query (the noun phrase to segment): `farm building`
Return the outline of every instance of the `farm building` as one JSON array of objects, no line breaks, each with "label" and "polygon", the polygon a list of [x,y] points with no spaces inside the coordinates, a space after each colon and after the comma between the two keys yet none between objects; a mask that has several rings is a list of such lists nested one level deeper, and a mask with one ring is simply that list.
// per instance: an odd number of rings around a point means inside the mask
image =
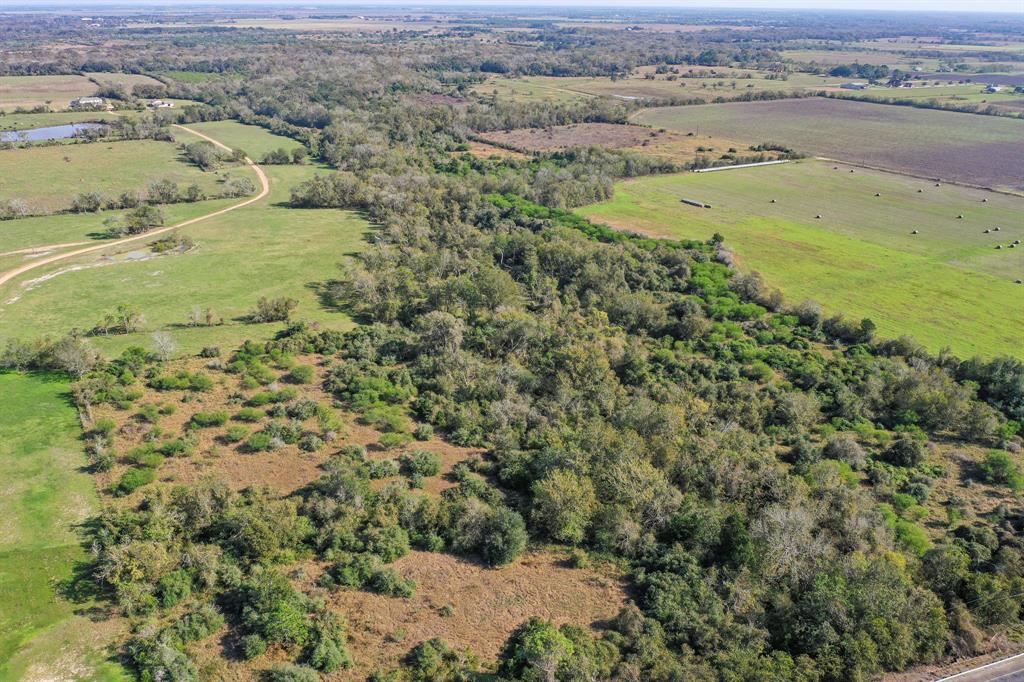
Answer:
[{"label": "farm building", "polygon": [[986,87],[985,92],[990,93],[997,93],[1003,91],[1004,88],[1005,87],[993,84],[991,84]]},{"label": "farm building", "polygon": [[72,100],[69,105],[72,108],[87,108],[102,107],[105,103],[103,98],[89,96],[91,97],[82,97]]},{"label": "farm building", "polygon": [[159,99],[154,99],[149,102],[148,106],[152,108],[172,108],[175,106],[173,102],[171,102]]},{"label": "farm building", "polygon": [[868,88],[867,84],[861,83],[854,83],[844,83],[839,86],[841,89],[854,90],[864,90]]}]

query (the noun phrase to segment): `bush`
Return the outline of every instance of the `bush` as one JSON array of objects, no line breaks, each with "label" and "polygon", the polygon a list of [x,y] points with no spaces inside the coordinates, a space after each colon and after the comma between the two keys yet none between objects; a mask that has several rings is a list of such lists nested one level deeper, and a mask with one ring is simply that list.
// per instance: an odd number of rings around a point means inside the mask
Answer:
[{"label": "bush", "polygon": [[179,438],[165,442],[158,450],[162,454],[169,457],[174,456],[186,456],[191,454],[194,448],[194,443],[188,439]]},{"label": "bush", "polygon": [[889,447],[885,452],[885,459],[896,466],[909,467],[917,466],[924,459],[924,447],[920,441],[908,434],[901,434]]},{"label": "bush", "polygon": [[265,415],[264,411],[251,407],[247,407],[241,409],[234,417],[235,420],[252,423],[260,421]]},{"label": "bush", "polygon": [[1013,459],[1012,455],[1006,451],[993,450],[988,453],[984,461],[980,464],[979,469],[982,480],[991,484],[1005,484],[1015,491],[1024,488],[1024,473],[1021,468]]},{"label": "bush", "polygon": [[404,455],[400,459],[404,472],[410,476],[430,477],[435,476],[440,472],[441,464],[440,456],[430,452],[419,450],[409,455]]},{"label": "bush", "polygon": [[315,452],[323,448],[324,442],[317,434],[307,433],[299,439],[298,444],[301,450],[308,452]]},{"label": "bush", "polygon": [[171,628],[175,636],[183,643],[187,643],[202,640],[218,631],[224,624],[224,618],[213,606],[206,604],[195,611],[189,613],[177,621]]},{"label": "bush", "polygon": [[395,568],[381,568],[372,574],[367,584],[373,591],[386,596],[405,598],[411,598],[415,591],[416,583],[411,580],[403,579],[401,575]]},{"label": "bush", "polygon": [[823,453],[826,458],[845,462],[856,468],[860,468],[865,464],[867,457],[866,453],[855,438],[847,434],[838,434],[830,439],[826,445]]},{"label": "bush", "polygon": [[249,634],[242,637],[240,643],[243,656],[247,659],[253,659],[265,653],[268,647],[266,640],[257,634]]},{"label": "bush", "polygon": [[293,382],[299,384],[307,384],[311,383],[315,375],[315,371],[313,367],[308,365],[297,365],[288,373],[288,379]]},{"label": "bush", "polygon": [[314,416],[317,412],[319,406],[314,400],[308,399],[302,399],[290,404],[285,408],[285,412],[290,418],[304,421]]},{"label": "bush", "polygon": [[262,452],[270,450],[272,446],[273,437],[265,432],[260,432],[250,435],[246,442],[246,449],[251,452]]},{"label": "bush", "polygon": [[324,673],[329,673],[344,668],[350,668],[354,664],[343,642],[333,638],[324,638],[319,641],[310,654],[308,661],[310,666]]},{"label": "bush", "polygon": [[414,432],[414,437],[420,441],[428,441],[434,437],[434,431],[433,426],[427,423],[421,423],[416,425]]},{"label": "bush", "polygon": [[156,476],[155,470],[148,467],[134,468],[129,470],[123,474],[115,486],[113,492],[117,495],[122,496],[130,494],[139,488],[154,481]]},{"label": "bush", "polygon": [[371,479],[376,480],[393,476],[398,475],[399,471],[399,467],[394,460],[377,460],[367,462],[367,469],[368,475]]},{"label": "bush", "polygon": [[405,445],[412,441],[412,435],[407,433],[389,432],[381,435],[378,442],[385,449],[394,449]]},{"label": "bush", "polygon": [[188,573],[182,570],[176,570],[163,577],[157,584],[157,592],[160,604],[164,608],[169,608],[180,602],[191,594],[192,580]]},{"label": "bush", "polygon": [[284,297],[272,299],[261,297],[256,306],[249,314],[250,321],[254,323],[262,323],[282,321],[287,321],[294,310],[299,303],[294,299]]},{"label": "bush", "polygon": [[246,427],[238,425],[233,425],[228,427],[224,436],[224,440],[229,443],[237,443],[246,439],[249,435],[249,431]]},{"label": "bush", "polygon": [[204,428],[224,425],[228,420],[229,416],[226,411],[211,411],[209,412],[199,412],[194,414],[191,419],[191,423],[198,427]]}]

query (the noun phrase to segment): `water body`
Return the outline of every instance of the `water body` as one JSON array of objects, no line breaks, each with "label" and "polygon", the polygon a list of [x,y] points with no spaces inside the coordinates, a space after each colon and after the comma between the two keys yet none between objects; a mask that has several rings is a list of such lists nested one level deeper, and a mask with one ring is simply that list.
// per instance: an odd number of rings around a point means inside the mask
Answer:
[{"label": "water body", "polygon": [[45,141],[63,139],[74,137],[80,132],[105,127],[101,124],[95,123],[74,123],[69,124],[31,129],[0,132],[0,142]]}]

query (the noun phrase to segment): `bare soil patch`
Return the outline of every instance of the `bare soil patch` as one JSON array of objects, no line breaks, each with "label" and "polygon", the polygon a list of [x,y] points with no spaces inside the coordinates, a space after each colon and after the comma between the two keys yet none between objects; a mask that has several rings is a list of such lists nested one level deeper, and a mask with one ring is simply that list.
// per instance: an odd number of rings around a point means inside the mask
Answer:
[{"label": "bare soil patch", "polygon": [[602,123],[582,123],[548,128],[530,128],[491,132],[479,137],[496,144],[524,152],[536,151],[549,152],[584,146],[600,146],[613,149],[639,146],[645,142],[652,143],[663,141],[668,135],[648,128],[639,126]]}]

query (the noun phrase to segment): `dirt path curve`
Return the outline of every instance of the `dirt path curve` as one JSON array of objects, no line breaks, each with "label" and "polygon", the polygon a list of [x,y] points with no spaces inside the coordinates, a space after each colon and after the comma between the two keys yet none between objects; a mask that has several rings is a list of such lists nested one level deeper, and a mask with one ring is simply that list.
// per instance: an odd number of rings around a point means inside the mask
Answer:
[{"label": "dirt path curve", "polygon": [[[51,256],[23,265],[0,274],[0,286],[20,275],[37,268],[56,262],[81,255],[114,247],[155,236],[177,228],[184,227],[246,206],[262,199],[269,194],[270,188],[268,179],[261,167],[247,157],[243,160],[255,171],[261,185],[261,190],[258,194],[231,206],[169,226],[164,227],[121,239],[105,242],[89,247]],[[227,151],[232,151],[229,147],[206,135],[180,125],[173,126],[197,136]]]}]

